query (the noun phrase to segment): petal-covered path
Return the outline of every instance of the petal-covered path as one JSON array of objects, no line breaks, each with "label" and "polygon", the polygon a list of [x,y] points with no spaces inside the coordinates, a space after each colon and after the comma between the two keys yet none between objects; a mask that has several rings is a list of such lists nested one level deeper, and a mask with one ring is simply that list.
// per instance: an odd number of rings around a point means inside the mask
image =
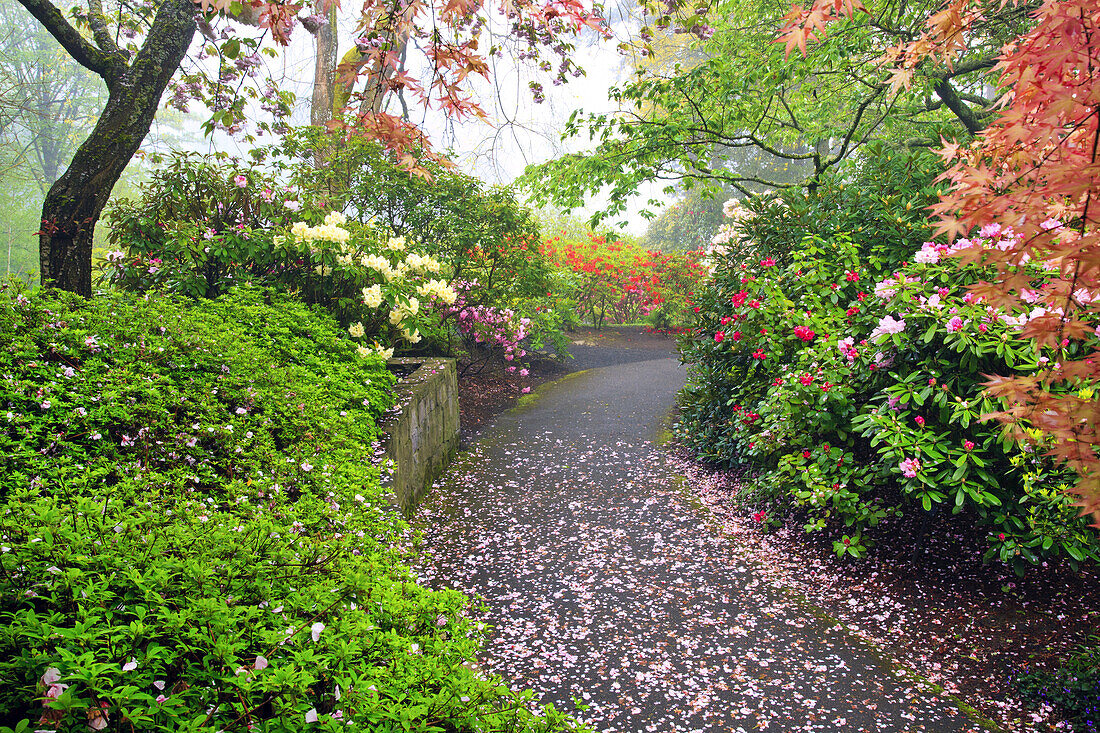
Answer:
[{"label": "petal-covered path", "polygon": [[532,687],[540,700],[573,711],[574,700],[586,707],[575,713],[598,730],[634,731],[982,731],[947,698],[940,698],[887,662],[870,646],[781,588],[772,588],[753,571],[752,547],[733,545],[713,531],[657,448],[656,439],[684,377],[678,361],[649,352],[640,361],[580,372],[541,388],[533,402],[500,417],[448,474],[422,508],[415,524],[424,531],[420,577],[436,587],[454,587],[484,600],[487,622],[495,627],[483,665],[518,687]]}]

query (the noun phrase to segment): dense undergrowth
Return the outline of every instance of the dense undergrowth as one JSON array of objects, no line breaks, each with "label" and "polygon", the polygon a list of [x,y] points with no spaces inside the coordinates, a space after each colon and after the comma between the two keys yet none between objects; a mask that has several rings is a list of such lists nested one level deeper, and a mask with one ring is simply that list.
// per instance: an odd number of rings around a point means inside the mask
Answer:
[{"label": "dense undergrowth", "polygon": [[574,726],[553,710],[534,716],[526,697],[479,673],[474,663],[483,631],[465,615],[469,601],[459,593],[424,590],[398,562],[390,544],[402,526],[380,493],[376,420],[392,403],[390,375],[379,357],[362,358],[337,321],[287,296],[239,288],[217,299],[195,302],[159,295],[104,294],[88,302],[56,291],[23,292],[9,284],[0,293],[0,665],[0,728],[70,731],[343,729],[350,724],[371,731],[563,730]]}]

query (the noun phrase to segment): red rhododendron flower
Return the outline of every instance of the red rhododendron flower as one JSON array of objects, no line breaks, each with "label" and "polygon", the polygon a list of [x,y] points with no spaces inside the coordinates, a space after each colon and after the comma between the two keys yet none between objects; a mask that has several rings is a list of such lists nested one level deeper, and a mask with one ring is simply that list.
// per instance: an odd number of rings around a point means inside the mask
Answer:
[{"label": "red rhododendron flower", "polygon": [[764,259],[760,261],[761,266],[769,267],[774,266],[776,263],[774,259],[770,257]]},{"label": "red rhododendron flower", "polygon": [[807,373],[800,377],[799,380],[804,386],[809,386],[813,381],[813,377]]},{"label": "red rhododendron flower", "polygon": [[860,278],[858,272],[854,271],[846,271],[845,276],[846,281],[850,282],[854,282],[859,281]]},{"label": "red rhododendron flower", "polygon": [[803,326],[796,326],[794,329],[794,334],[801,340],[805,342],[809,342],[813,340],[815,336],[815,332],[810,328]]},{"label": "red rhododendron flower", "polygon": [[754,359],[762,360],[766,359],[766,353],[761,349],[757,349],[751,354]]},{"label": "red rhododendron flower", "polygon": [[725,337],[725,332],[719,331],[714,334],[714,341],[717,343],[721,343]]},{"label": "red rhododendron flower", "polygon": [[731,319],[729,316],[723,316],[720,320],[720,324],[724,326],[730,323]]},{"label": "red rhododendron flower", "polygon": [[921,415],[920,417],[919,415],[914,418],[917,425],[921,427],[925,426],[925,420]]},{"label": "red rhododendron flower", "polygon": [[741,340],[742,336],[741,332],[737,331],[736,331],[732,334],[732,338],[735,342]]}]

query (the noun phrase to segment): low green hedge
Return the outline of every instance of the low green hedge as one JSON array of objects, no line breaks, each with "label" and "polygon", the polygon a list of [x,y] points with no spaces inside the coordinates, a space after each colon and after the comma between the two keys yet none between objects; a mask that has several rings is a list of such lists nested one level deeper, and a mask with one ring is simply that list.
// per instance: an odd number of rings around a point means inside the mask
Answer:
[{"label": "low green hedge", "polygon": [[361,358],[336,321],[288,297],[241,288],[217,300],[197,303],[159,296],[102,295],[90,301],[48,291],[25,293],[10,285],[0,291],[0,680],[0,729],[79,730],[297,731],[311,729],[391,731],[570,730],[575,726],[553,710],[537,716],[527,710],[530,700],[481,675],[473,664],[483,631],[465,616],[469,600],[457,592],[433,592],[417,586],[390,549],[401,520],[386,508],[372,457],[377,448],[377,419],[391,404],[391,377],[378,357]]}]

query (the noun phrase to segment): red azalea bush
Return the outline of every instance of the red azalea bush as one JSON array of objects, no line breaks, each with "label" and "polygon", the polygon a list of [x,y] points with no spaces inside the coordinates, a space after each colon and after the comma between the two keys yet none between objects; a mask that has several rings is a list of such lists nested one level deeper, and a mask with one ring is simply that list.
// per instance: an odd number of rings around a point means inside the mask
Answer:
[{"label": "red azalea bush", "polygon": [[657,327],[674,326],[684,321],[695,286],[703,274],[698,252],[664,253],[646,249],[622,240],[609,241],[605,236],[589,233],[586,242],[557,236],[545,241],[541,251],[563,270],[578,317],[599,328],[606,323],[633,323],[649,318]]},{"label": "red azalea bush", "polygon": [[[993,307],[965,289],[989,273],[948,256],[948,246],[926,243],[894,273],[844,235],[806,236],[782,268],[771,257],[744,262],[745,247],[715,255],[715,275],[700,297],[698,331],[682,345],[685,359],[691,363],[691,381],[684,393],[680,435],[704,458],[724,463],[747,462],[760,470],[757,487],[771,487],[776,501],[788,501],[806,510],[806,531],[829,529],[837,533],[833,547],[839,555],[862,556],[870,543],[865,531],[885,518],[915,508],[932,513],[944,508],[986,528],[990,544],[987,556],[1012,563],[1019,571],[1047,556],[1066,556],[1071,563],[1100,560],[1100,544],[1064,491],[1073,477],[1044,456],[1048,440],[1036,430],[1020,442],[1004,435],[998,426],[979,419],[1000,407],[982,391],[986,373],[1036,375],[1055,353],[1017,336],[1022,327],[1046,312]],[[963,244],[995,249],[1012,246],[1013,231],[993,226]],[[1029,263],[1018,268],[1039,296],[1053,271],[1041,264]],[[1096,344],[1062,344],[1073,353]]]}]

